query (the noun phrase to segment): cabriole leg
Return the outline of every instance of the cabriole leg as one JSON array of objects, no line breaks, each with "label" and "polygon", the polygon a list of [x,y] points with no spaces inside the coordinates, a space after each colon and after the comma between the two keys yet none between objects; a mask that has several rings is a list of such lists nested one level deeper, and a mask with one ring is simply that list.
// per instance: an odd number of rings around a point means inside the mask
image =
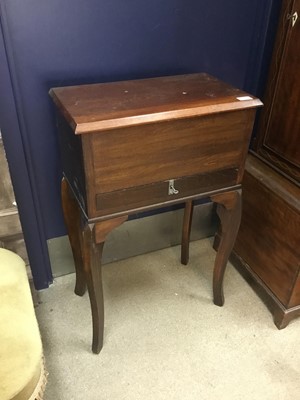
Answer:
[{"label": "cabriole leg", "polygon": [[229,257],[234,245],[240,224],[241,216],[241,190],[235,190],[237,191],[227,192],[211,196],[211,200],[217,204],[217,213],[220,219],[221,229],[221,237],[214,265],[213,286],[213,291],[214,303],[219,306],[223,306],[224,302],[223,285],[224,274]]},{"label": "cabriole leg", "polygon": [[94,224],[86,224],[83,233],[83,254],[85,278],[87,283],[91,307],[93,331],[92,350],[94,353],[98,354],[103,346],[104,316],[103,290],[102,283],[101,261],[104,244],[107,236],[112,230],[127,220],[127,216],[98,222]]}]

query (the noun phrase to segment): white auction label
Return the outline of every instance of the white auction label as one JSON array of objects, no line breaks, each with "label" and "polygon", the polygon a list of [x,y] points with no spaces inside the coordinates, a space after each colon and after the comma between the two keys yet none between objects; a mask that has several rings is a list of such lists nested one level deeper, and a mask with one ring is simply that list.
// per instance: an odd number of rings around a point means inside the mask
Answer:
[{"label": "white auction label", "polygon": [[243,96],[241,97],[237,97],[237,100],[242,101],[252,100],[253,98],[250,96]]}]

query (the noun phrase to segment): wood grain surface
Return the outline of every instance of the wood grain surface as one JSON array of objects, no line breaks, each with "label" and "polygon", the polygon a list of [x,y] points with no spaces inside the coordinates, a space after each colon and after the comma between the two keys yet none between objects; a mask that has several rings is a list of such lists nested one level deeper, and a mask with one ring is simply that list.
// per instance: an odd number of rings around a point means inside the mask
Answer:
[{"label": "wood grain surface", "polygon": [[300,189],[282,177],[270,168],[251,155],[247,161],[243,185],[243,211],[240,229],[235,246],[235,251],[252,269],[286,307],[292,307],[298,305],[300,300],[299,274],[300,270],[299,260],[300,256],[299,244],[300,238],[300,220],[299,205]]},{"label": "wood grain surface", "polygon": [[50,95],[76,134],[92,132],[159,121],[189,117],[231,110],[261,106],[262,104],[260,100],[207,74],[199,73],[193,74],[136,80],[56,88],[50,89]]}]

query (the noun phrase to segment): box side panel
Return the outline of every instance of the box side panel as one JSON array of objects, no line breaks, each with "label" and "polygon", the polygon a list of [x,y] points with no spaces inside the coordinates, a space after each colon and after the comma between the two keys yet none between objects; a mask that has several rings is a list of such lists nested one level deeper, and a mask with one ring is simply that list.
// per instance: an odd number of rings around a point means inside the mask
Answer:
[{"label": "box side panel", "polygon": [[85,179],[84,171],[83,156],[81,140],[81,136],[76,136],[73,131],[64,119],[59,114],[57,117],[58,132],[60,151],[63,169],[63,173],[69,184],[80,206],[87,216],[88,212],[87,203]]}]

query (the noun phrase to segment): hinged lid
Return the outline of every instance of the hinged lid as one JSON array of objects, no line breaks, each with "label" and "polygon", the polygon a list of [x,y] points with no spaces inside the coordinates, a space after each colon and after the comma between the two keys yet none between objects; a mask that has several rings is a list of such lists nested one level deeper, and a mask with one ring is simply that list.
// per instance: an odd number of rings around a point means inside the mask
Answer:
[{"label": "hinged lid", "polygon": [[260,100],[213,77],[204,73],[115,82],[55,88],[50,90],[50,95],[76,134],[99,131],[153,122],[203,115],[220,112],[257,107],[262,105]]}]

